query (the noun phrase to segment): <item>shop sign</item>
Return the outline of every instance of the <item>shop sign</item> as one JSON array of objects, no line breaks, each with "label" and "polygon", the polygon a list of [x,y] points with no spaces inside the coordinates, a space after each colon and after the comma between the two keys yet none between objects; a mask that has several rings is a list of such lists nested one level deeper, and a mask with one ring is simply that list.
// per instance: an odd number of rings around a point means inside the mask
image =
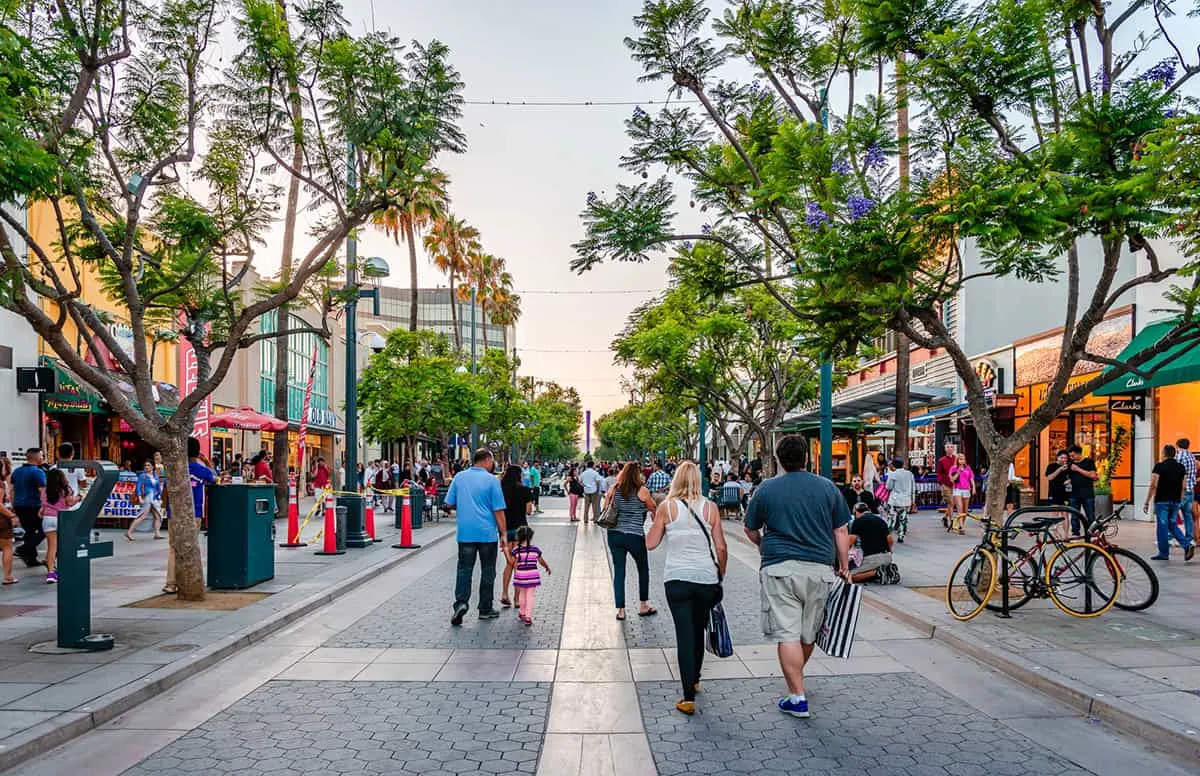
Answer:
[{"label": "shop sign", "polygon": [[47,413],[95,413],[100,411],[100,400],[96,394],[76,381],[68,374],[55,366],[49,357],[43,356],[40,363],[44,367],[53,368],[56,372],[56,390],[52,393],[44,394],[42,398],[43,411]]},{"label": "shop sign", "polygon": [[141,507],[133,502],[137,477],[136,473],[121,471],[118,480],[102,509],[101,517],[114,518],[135,518],[140,513]]},{"label": "shop sign", "polygon": [[49,367],[18,367],[16,371],[17,383],[17,389],[19,393],[54,393],[57,389],[56,374],[54,369]]},{"label": "shop sign", "polygon": [[[1055,377],[1061,361],[1062,334],[1054,334],[1018,345],[1014,349],[1016,378],[1014,383],[1021,386],[1049,382]],[[1093,330],[1087,344],[1087,351],[1108,358],[1116,359],[1132,339],[1132,316],[1128,312],[1100,322]],[[1080,359],[1074,366],[1072,376],[1099,371],[1104,365]]]},{"label": "shop sign", "polygon": [[319,408],[309,406],[307,420],[308,425],[330,429],[336,429],[338,426],[338,419],[336,413],[326,408]]},{"label": "shop sign", "polygon": [[[1068,380],[1063,393],[1068,393],[1098,376],[1099,372],[1083,374]],[[1049,392],[1052,384],[1048,382],[1033,386],[1037,404],[1045,403],[1049,396]],[[1091,394],[1087,394],[1071,407],[1090,406],[1100,402]]]},{"label": "shop sign", "polygon": [[993,404],[996,396],[1003,390],[1002,379],[1002,371],[992,359],[978,359],[974,365],[974,370],[981,383],[985,400],[989,406]]},{"label": "shop sign", "polygon": [[[197,388],[199,380],[198,369],[198,358],[194,348],[185,336],[180,336],[179,343],[180,398],[190,395]],[[210,422],[210,414],[212,403],[211,396],[207,396],[196,406],[192,434],[200,443],[200,451],[205,456],[211,456],[211,448],[212,442]],[[181,313],[180,318],[180,326],[188,324]]]},{"label": "shop sign", "polygon": [[130,359],[134,359],[134,334],[133,330],[129,325],[117,322],[109,323],[109,332],[119,349]]},{"label": "shop sign", "polygon": [[1108,403],[1108,407],[1111,412],[1127,414],[1135,416],[1143,420],[1145,419],[1146,405],[1146,397],[1143,393],[1138,395],[1109,397]]}]

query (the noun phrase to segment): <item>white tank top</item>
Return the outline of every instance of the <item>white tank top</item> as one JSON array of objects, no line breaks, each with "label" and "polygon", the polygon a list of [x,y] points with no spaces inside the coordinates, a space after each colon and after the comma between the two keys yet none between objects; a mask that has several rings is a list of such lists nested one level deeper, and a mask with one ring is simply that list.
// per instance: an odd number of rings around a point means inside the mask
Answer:
[{"label": "white tank top", "polygon": [[[705,537],[710,528],[706,523],[704,527],[691,515],[681,499],[674,499],[667,502],[669,511],[666,527],[666,553],[664,581],[685,581],[700,584],[717,584],[719,580],[713,554],[709,548],[709,539]],[[704,521],[704,511],[707,500],[701,497],[687,504],[700,519]]]}]

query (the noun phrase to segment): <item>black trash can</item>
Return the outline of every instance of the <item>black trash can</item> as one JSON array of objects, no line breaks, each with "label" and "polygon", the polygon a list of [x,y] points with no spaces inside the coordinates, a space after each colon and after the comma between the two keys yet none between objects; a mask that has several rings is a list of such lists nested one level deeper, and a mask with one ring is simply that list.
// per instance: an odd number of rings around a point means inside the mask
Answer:
[{"label": "black trash can", "polygon": [[336,549],[340,552],[345,551],[347,547],[346,535],[347,531],[347,522],[348,508],[343,505],[337,505],[335,509],[336,535]]},{"label": "black trash can", "polygon": [[275,569],[274,524],[276,503],[273,485],[242,484],[213,486],[208,489],[209,505],[207,541],[208,552],[207,565],[207,585],[213,589],[243,589],[273,578]]}]

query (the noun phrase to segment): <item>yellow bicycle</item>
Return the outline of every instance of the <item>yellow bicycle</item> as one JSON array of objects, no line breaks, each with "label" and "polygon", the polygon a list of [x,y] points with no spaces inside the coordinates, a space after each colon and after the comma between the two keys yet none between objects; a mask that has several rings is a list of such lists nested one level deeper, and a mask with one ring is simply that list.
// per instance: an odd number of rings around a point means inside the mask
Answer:
[{"label": "yellow bicycle", "polygon": [[[1018,608],[1034,598],[1049,598],[1061,610],[1074,617],[1089,618],[1103,614],[1115,604],[1121,588],[1120,567],[1106,550],[1093,542],[1081,539],[1064,540],[1053,535],[1050,529],[1064,519],[1061,515],[1035,518],[1014,528],[996,528],[987,520],[983,521],[984,533],[980,543],[961,557],[955,565],[947,582],[946,603],[949,611],[956,620],[970,620],[986,608],[1006,612]],[[1035,548],[1027,550],[1001,539],[1014,539],[1023,532],[1035,538]],[[1001,571],[1006,571],[1008,592],[1006,602],[1001,582]]]}]

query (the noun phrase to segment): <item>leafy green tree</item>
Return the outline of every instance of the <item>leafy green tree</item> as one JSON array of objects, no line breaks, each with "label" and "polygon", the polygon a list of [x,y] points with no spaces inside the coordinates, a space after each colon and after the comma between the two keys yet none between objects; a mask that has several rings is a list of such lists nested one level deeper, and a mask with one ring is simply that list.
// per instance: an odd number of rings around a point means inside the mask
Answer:
[{"label": "leafy green tree", "polygon": [[462,350],[461,328],[458,321],[458,306],[454,301],[462,297],[457,290],[457,279],[465,274],[469,254],[480,251],[479,242],[480,235],[477,229],[459,218],[447,214],[435,220],[429,232],[425,235],[424,246],[435,266],[448,275],[451,315],[456,349]]},{"label": "leafy green tree", "polygon": [[570,387],[565,387],[553,381],[543,381],[523,377],[518,383],[528,410],[529,420],[519,424],[512,432],[518,458],[526,460],[563,460],[573,458],[578,454],[578,430],[583,419],[582,403],[576,390]]},{"label": "leafy green tree", "polygon": [[[171,531],[181,598],[202,599],[204,583],[187,469],[186,444],[198,406],[225,377],[238,349],[280,334],[255,330],[256,320],[296,299],[327,267],[348,234],[399,201],[398,181],[442,152],[463,150],[463,136],[457,125],[462,87],[439,44],[404,49],[387,34],[352,35],[344,28],[338,3],[316,0],[294,6],[297,29],[293,32],[275,0],[164,0],[150,5],[113,0],[83,0],[73,3],[9,2],[0,7],[0,81],[0,201],[25,203],[52,213],[53,234],[34,233],[7,208],[0,213],[8,229],[0,231],[5,286],[0,302],[25,318],[55,354],[94,388],[143,439],[163,453],[175,531]],[[301,181],[315,224],[281,283],[245,298],[238,285],[280,206],[279,169]],[[196,350],[199,384],[182,398],[175,415],[162,415],[154,402],[148,336],[165,321]],[[85,275],[93,269],[109,279],[106,292],[128,312],[134,352],[126,355],[95,310],[80,299]],[[87,345],[102,345],[114,356],[136,395],[126,396],[115,376],[90,364],[63,329],[69,319]],[[295,167],[294,77],[299,80],[305,135],[302,168]],[[213,42],[226,30],[236,34],[242,55],[225,62]]]},{"label": "leafy green tree", "polygon": [[364,434],[377,441],[404,440],[409,450],[415,449],[416,437],[420,435],[443,436],[448,432],[458,432],[483,416],[489,397],[476,376],[460,370],[463,361],[446,336],[426,330],[416,331],[394,330],[388,334],[385,348],[371,357],[370,364],[363,372],[359,385]]},{"label": "leafy green tree", "polygon": [[635,369],[639,381],[663,395],[690,398],[743,425],[764,451],[770,448],[770,434],[789,410],[815,397],[812,361],[798,351],[793,341],[801,331],[797,321],[786,314],[772,296],[759,288],[742,288],[719,299],[705,299],[687,284],[674,286],[664,297],[636,309],[614,345],[617,362]]},{"label": "leafy green tree", "polygon": [[[921,347],[945,349],[964,384],[976,431],[1001,479],[1009,463],[1061,410],[1116,376],[1150,373],[1155,355],[1199,342],[1196,171],[1200,139],[1192,81],[1200,65],[1169,20],[1181,3],[1128,0],[1117,5],[1007,0],[862,0],[828,5],[779,0],[736,1],[715,24],[701,0],[645,2],[627,45],[649,81],[667,81],[669,92],[695,101],[665,107],[653,116],[639,108],[625,124],[632,144],[621,165],[648,180],[618,187],[611,196],[590,194],[573,267],[581,272],[605,260],[642,261],[671,241],[685,245],[672,262],[677,274],[718,296],[743,283],[759,285],[806,328],[806,337],[820,353],[849,356],[889,327]],[[1017,432],[1003,438],[993,424],[977,374],[939,312],[963,287],[1001,279],[1065,285],[1062,354],[1046,398]],[[1181,312],[1177,323],[1160,342],[1120,362],[1089,351],[1089,337],[1099,322],[1142,285],[1174,281],[1166,300]],[[904,56],[904,81],[915,120],[911,138],[897,138],[890,122],[894,109],[879,67],[875,91],[860,89],[866,67]],[[691,200],[710,220],[701,230],[676,230],[671,178],[648,179],[651,167],[686,179]],[[912,186],[901,186],[892,157],[911,139]],[[1085,361],[1107,366],[1108,374],[1073,386],[1068,379]],[[983,271],[967,270],[963,247],[968,245],[984,255]],[[988,515],[1001,513],[1003,481],[989,488]],[[731,74],[736,57],[757,77],[747,84]],[[1169,242],[1184,255],[1173,267],[1159,257]],[[1137,272],[1121,276],[1122,257],[1137,255]]]},{"label": "leafy green tree", "polygon": [[689,415],[689,409],[684,409],[679,402],[672,402],[667,397],[659,396],[648,401],[632,403],[604,415],[595,421],[595,428],[603,448],[612,451],[618,458],[640,458],[657,456],[660,450],[671,456],[684,456],[692,454],[696,439],[696,425]]}]

